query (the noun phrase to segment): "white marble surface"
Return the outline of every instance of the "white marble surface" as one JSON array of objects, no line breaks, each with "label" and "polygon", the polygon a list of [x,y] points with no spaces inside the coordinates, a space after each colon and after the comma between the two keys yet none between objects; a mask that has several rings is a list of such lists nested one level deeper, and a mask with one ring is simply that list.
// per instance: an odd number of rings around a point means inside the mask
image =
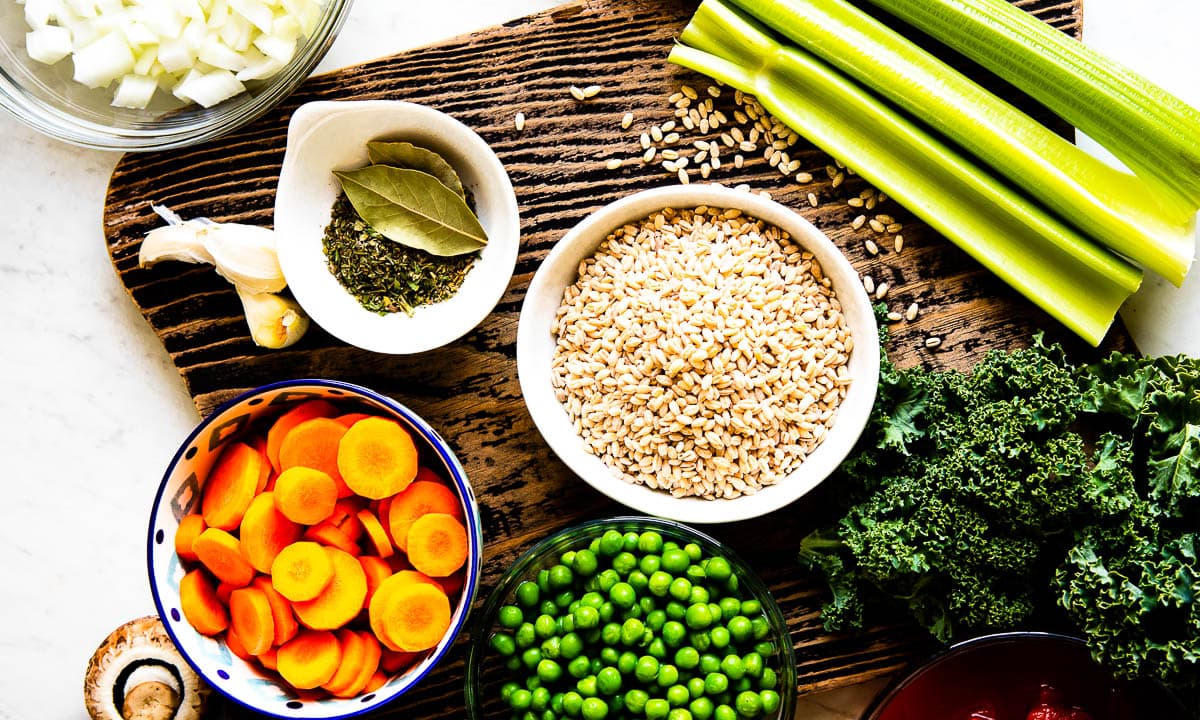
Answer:
[{"label": "white marble surface", "polygon": [[[0,261],[0,452],[6,467],[0,511],[0,612],[0,720],[85,718],[81,697],[82,673],[90,653],[114,626],[152,609],[144,568],[145,525],[154,488],[168,459],[198,418],[165,352],[119,285],[107,257],[100,226],[104,190],[118,155],[66,146],[38,135],[0,114],[0,217],[4,217],[4,253]],[[434,4],[391,0],[358,0],[348,24],[321,68],[328,69],[384,55],[555,5],[559,0],[439,0]],[[1106,42],[1125,45],[1135,58],[1139,48],[1151,48],[1157,57],[1196,57],[1185,43],[1187,24],[1166,25],[1179,35],[1165,52],[1161,40],[1136,30],[1133,17],[1107,25]],[[877,683],[805,699],[797,717],[828,720],[853,718],[878,688]],[[1099,26],[1124,0],[1089,0],[1089,20]],[[1194,9],[1194,0],[1151,0],[1172,16]]]}]

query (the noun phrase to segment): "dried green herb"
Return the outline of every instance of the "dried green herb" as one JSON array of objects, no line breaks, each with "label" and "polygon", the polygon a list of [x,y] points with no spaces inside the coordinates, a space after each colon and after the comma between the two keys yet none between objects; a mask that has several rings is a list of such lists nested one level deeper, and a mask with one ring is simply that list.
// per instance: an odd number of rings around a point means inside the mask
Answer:
[{"label": "dried green herb", "polygon": [[371,164],[423,171],[435,177],[443,184],[465,200],[466,196],[464,187],[456,171],[442,156],[434,152],[407,142],[369,142],[367,146],[368,156]]},{"label": "dried green herb", "polygon": [[334,203],[329,225],[325,229],[323,244],[330,270],[342,285],[365,309],[382,314],[404,312],[411,315],[416,307],[443,301],[453,296],[460,288],[468,272],[478,258],[478,251],[449,257],[441,257],[391,241],[367,224],[343,193]]},{"label": "dried green herb", "polygon": [[388,239],[441,256],[452,256],[476,251],[487,243],[487,236],[474,213],[464,200],[430,174],[421,171],[378,165],[372,165],[355,171],[335,171],[350,202],[363,220]]}]

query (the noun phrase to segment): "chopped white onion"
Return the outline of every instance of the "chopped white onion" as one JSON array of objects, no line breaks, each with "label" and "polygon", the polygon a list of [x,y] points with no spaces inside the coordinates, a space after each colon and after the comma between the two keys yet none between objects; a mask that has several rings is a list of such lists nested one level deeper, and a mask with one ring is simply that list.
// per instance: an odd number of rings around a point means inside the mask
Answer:
[{"label": "chopped white onion", "polygon": [[84,47],[76,49],[73,56],[74,66],[73,79],[91,88],[105,87],[115,79],[132,71],[136,61],[131,50],[120,33],[111,32]]},{"label": "chopped white onion", "polygon": [[141,75],[132,74],[124,76],[119,84],[111,105],[118,107],[140,109],[147,107],[157,88],[157,83],[154,78]]},{"label": "chopped white onion", "polygon": [[48,64],[53,64],[64,58],[72,52],[71,33],[65,28],[47,25],[38,28],[26,34],[26,49],[31,58],[40,62]]},{"label": "chopped white onion", "polygon": [[205,107],[211,107],[245,90],[244,86],[231,71],[220,69],[216,69],[207,73],[203,73],[193,70],[177,87],[175,91],[176,95],[199,104]]}]

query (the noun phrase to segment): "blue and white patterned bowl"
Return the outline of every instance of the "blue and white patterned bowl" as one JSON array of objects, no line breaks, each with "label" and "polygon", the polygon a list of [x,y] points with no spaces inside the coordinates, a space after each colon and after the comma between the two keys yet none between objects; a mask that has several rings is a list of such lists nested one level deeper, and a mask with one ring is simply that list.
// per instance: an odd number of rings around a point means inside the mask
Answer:
[{"label": "blue and white patterned bowl", "polygon": [[[257,388],[224,404],[203,420],[184,442],[167,469],[154,500],[148,538],[148,569],[154,602],[167,631],[186,660],[211,686],[232,700],[254,711],[281,718],[345,718],[374,710],[394,700],[421,681],[446,654],[463,627],[479,583],[482,541],[479,511],[467,475],[446,442],[429,425],[403,405],[363,387],[336,381],[305,379],[277,383]],[[391,677],[377,691],[350,699],[301,697],[277,679],[233,654],[223,642],[197,633],[180,612],[179,583],[186,572],[174,550],[173,538],[180,519],[193,510],[200,499],[201,483],[225,444],[253,427],[266,427],[268,421],[301,402],[322,398],[345,406],[350,411],[374,412],[392,418],[404,425],[416,439],[423,463],[451,481],[462,502],[470,546],[463,587],[446,636],[419,663]]]}]

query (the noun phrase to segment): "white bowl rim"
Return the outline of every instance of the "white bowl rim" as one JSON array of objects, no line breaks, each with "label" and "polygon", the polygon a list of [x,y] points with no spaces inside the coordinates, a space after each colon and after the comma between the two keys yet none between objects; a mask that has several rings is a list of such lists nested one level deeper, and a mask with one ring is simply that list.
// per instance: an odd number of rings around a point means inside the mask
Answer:
[{"label": "white bowl rim", "polygon": [[[443,640],[431,655],[423,668],[387,699],[347,712],[321,716],[320,720],[340,720],[377,711],[399,698],[416,686],[444,659],[468,624],[479,585],[479,577],[483,562],[482,518],[465,470],[444,439],[422,418],[404,405],[381,393],[353,383],[320,378],[299,378],[265,384],[246,391],[222,403],[205,416],[187,436],[168,464],[154,497],[147,533],[147,573],[153,601],[159,618],[167,618],[167,611],[162,602],[153,570],[156,541],[156,509],[160,507],[173,470],[202,432],[225,411],[241,403],[270,391],[301,386],[321,386],[361,395],[386,406],[409,421],[450,470],[456,491],[467,507],[475,511],[465,513],[469,538],[476,549],[476,573],[467,573],[459,601],[466,608],[458,620],[447,632],[450,642]],[[174,632],[171,623],[163,621],[162,625],[182,657],[207,684],[232,702],[253,712],[285,720],[296,720],[296,716],[278,713],[255,705],[226,691],[222,684],[213,681],[193,659]],[[356,698],[332,698],[328,701],[347,705]]]},{"label": "white bowl rim", "polygon": [[[307,102],[296,109],[289,123],[287,142],[274,204],[274,224],[279,240],[277,249],[280,264],[294,297],[318,326],[344,342],[372,352],[401,355],[421,353],[449,344],[475,329],[494,310],[510,283],[520,249],[520,216],[514,188],[502,162],[486,141],[472,129],[450,115],[428,106],[399,100],[328,100]],[[292,228],[288,204],[307,204],[304,198],[293,196],[291,176],[298,172],[302,146],[328,123],[351,112],[379,118],[379,127],[362,145],[375,138],[403,135],[405,130],[424,122],[446,138],[446,144],[463,147],[471,168],[488,184],[475,193],[478,206],[484,193],[499,212],[488,228],[491,240],[469,273],[462,292],[472,292],[470,299],[458,294],[431,307],[418,307],[412,317],[399,313],[380,315],[362,308],[341,286],[324,265],[323,252],[319,264],[311,254],[308,227]],[[306,237],[304,242],[288,241],[297,231]],[[441,322],[429,320],[429,309],[439,314]],[[454,314],[449,323],[444,316],[451,306]],[[475,273],[484,273],[480,281],[471,282]]]},{"label": "white bowl rim", "polygon": [[[853,448],[869,419],[878,385],[879,361],[878,328],[871,302],[848,259],[820,230],[790,208],[758,195],[713,184],[671,185],[637,192],[605,205],[579,222],[555,244],[534,275],[525,296],[518,325],[517,350],[518,377],[524,399],[534,423],[552,449],[572,472],[603,494],[639,512],[687,523],[712,524],[750,519],[783,508],[805,495],[832,473]],[[729,500],[673,497],[667,492],[626,482],[594,455],[587,452],[548,383],[550,357],[544,352],[547,341],[554,345],[548,329],[554,311],[536,305],[549,303],[548,294],[558,286],[550,276],[569,273],[573,283],[579,261],[589,256],[613,230],[664,208],[694,208],[700,206],[736,209],[787,231],[797,243],[812,252],[833,283],[855,343],[850,362],[858,368],[846,397],[839,406],[837,420],[820,445],[785,479],[756,493]],[[558,291],[550,307],[557,308],[562,298]]]}]

